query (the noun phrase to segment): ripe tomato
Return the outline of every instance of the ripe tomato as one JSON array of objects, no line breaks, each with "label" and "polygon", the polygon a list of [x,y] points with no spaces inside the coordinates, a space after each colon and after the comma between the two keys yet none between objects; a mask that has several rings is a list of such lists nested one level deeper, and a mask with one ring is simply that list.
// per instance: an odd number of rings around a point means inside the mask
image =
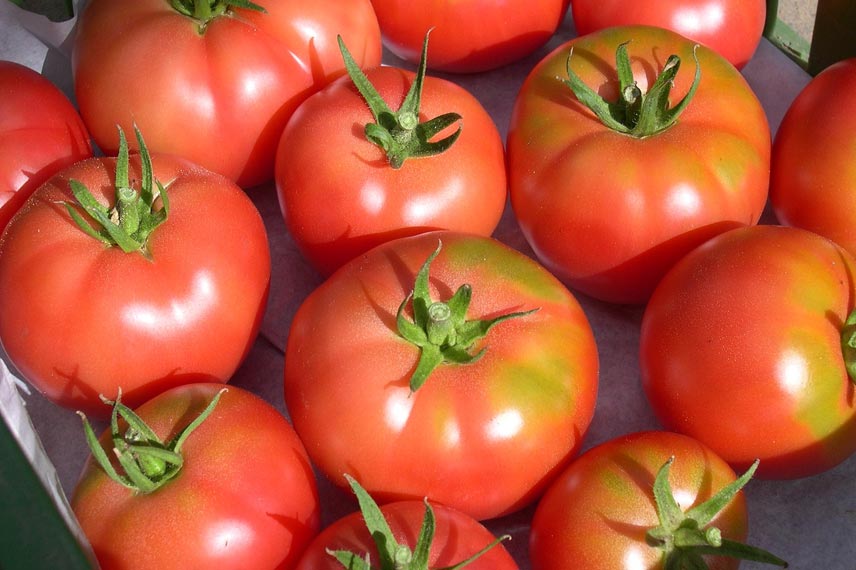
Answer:
[{"label": "ripe tomato", "polygon": [[[118,146],[116,123],[130,133],[134,123],[142,129],[153,152],[179,155],[235,181],[244,188],[272,179],[276,144],[287,119],[300,102],[343,71],[335,36],[340,33],[354,49],[359,62],[370,67],[381,63],[380,31],[369,0],[327,0],[319,3],[300,0],[261,1],[267,13],[230,6],[226,0],[134,0],[91,0],[80,16],[73,58],[75,89],[81,113],[96,143],[107,153],[115,153]],[[195,17],[182,14],[173,5],[186,5],[191,14],[204,9],[212,14]]]},{"label": "ripe tomato", "polygon": [[428,64],[431,69],[457,73],[470,73],[490,70],[518,60],[540,48],[553,36],[567,11],[569,0],[521,0],[498,2],[491,0],[458,0],[454,2],[431,0],[414,1],[396,0],[372,0],[386,46],[397,56],[410,62],[419,62],[423,36],[432,27],[432,48]]},{"label": "ripe tomato", "polygon": [[856,58],[839,62],[826,69],[814,78],[797,97],[786,114],[777,133],[773,149],[770,200],[777,218],[784,224],[800,227],[827,236],[856,256],[856,162],[853,157],[856,145]]},{"label": "ripe tomato", "polygon": [[[427,501],[404,501],[391,503],[379,508],[370,496],[361,488],[357,489],[361,510],[336,521],[313,540],[298,563],[296,570],[340,570],[344,567],[369,570],[369,565],[360,563],[369,560],[373,568],[393,568],[394,560],[410,560],[409,564],[395,567],[416,570],[439,568],[451,569],[468,560],[473,560],[465,565],[468,570],[518,570],[517,565],[506,550],[485,527],[471,517],[442,505],[432,505]],[[490,549],[479,555],[486,548]]]},{"label": "ripe tomato", "polygon": [[[644,303],[666,270],[696,245],[729,228],[756,223],[766,203],[770,161],[770,133],[763,108],[742,76],[720,56],[703,46],[696,49],[697,67],[694,61],[694,44],[673,32],[649,26],[611,28],[565,43],[539,63],[526,80],[515,103],[507,144],[511,200],[522,230],[540,260],[567,284],[602,300],[621,303]],[[611,110],[601,101],[605,115],[626,113],[629,125],[606,126],[559,78],[569,77],[569,68],[595,99],[600,95],[608,102],[620,101]],[[654,101],[668,104],[670,88],[672,108],[657,116],[638,114],[639,102],[621,105],[619,93],[630,99],[648,91],[641,109],[655,111]],[[666,126],[694,82],[694,68],[700,79],[689,103],[671,126]],[[604,63],[623,50],[626,75]],[[681,69],[672,66],[671,53],[680,57]]]},{"label": "ripe tomato", "polygon": [[[686,568],[708,568],[712,570],[736,570],[740,562],[721,553],[731,545],[728,541],[743,542],[747,535],[746,501],[739,492],[721,509],[708,509],[705,503],[726,488],[725,497],[735,492],[749,479],[745,474],[737,481],[729,465],[703,444],[680,434],[659,431],[635,433],[616,438],[589,450],[572,463],[549,488],[539,503],[532,522],[530,549],[533,570],[618,570]],[[719,531],[693,532],[692,525],[673,534],[677,546],[681,541],[680,532],[687,532],[684,538],[703,538],[701,544],[716,540],[716,533],[724,540],[722,546],[706,550],[704,560],[709,566],[666,564],[669,545],[653,539],[664,521],[660,516],[668,512],[664,505],[670,501],[676,504],[674,525],[689,519],[710,521],[695,526],[703,530],[713,528]],[[765,552],[767,562],[784,565],[782,561]],[[657,496],[658,489],[666,490],[663,495]],[[685,556],[694,549],[684,548]],[[678,547],[672,557],[681,555]],[[711,555],[710,550],[715,550],[720,555]],[[662,496],[672,498],[661,502]]]},{"label": "ripe tomato", "polygon": [[62,168],[92,155],[88,134],[82,120],[74,107],[61,91],[42,75],[22,65],[9,61],[0,61],[0,178],[0,234],[20,206],[35,189]]},{"label": "ripe tomato", "polygon": [[761,39],[766,19],[766,0],[649,0],[645,2],[628,2],[620,0],[575,0],[571,6],[576,30],[580,36],[609,27],[639,24],[655,26],[672,30],[717,52],[738,68],[742,68],[752,57]]},{"label": "ripe tomato", "polygon": [[[77,227],[64,204],[75,201],[70,181],[77,180],[89,189],[98,203],[112,207],[116,202],[114,178],[115,158],[92,158],[67,167],[38,189],[11,222],[0,240],[0,337],[9,357],[25,378],[54,402],[100,416],[106,413],[98,394],[114,398],[120,385],[128,404],[133,406],[174,385],[202,381],[227,382],[243,359],[256,337],[267,296],[270,274],[270,262],[266,231],[259,213],[245,193],[228,179],[174,157],[156,156],[152,159],[154,176],[168,186],[169,216],[149,235],[144,250],[126,253],[119,247],[110,247]],[[142,179],[140,156],[132,156],[129,177],[133,182]],[[163,212],[160,200],[155,202],[155,212]]]},{"label": "ripe tomato", "polygon": [[[184,460],[177,474],[149,493],[138,492],[114,481],[92,456],[88,460],[71,499],[72,508],[103,570],[220,568],[258,570],[291,569],[319,529],[320,511],[316,483],[306,452],[291,426],[275,408],[251,393],[232,386],[220,396],[215,408],[185,439],[179,451]],[[220,384],[181,385],[163,393],[134,410],[162,442],[173,439],[203,412],[222,388]],[[110,458],[114,447],[124,449],[112,440],[109,428],[99,442]],[[123,422],[117,425],[122,433],[127,425]],[[114,457],[114,468],[121,471]],[[141,445],[139,436],[133,443]]]},{"label": "ripe tomato", "polygon": [[[417,73],[386,66],[368,70],[364,76],[373,86],[383,106],[407,112],[403,104],[414,85],[422,85],[417,110],[423,125],[454,112],[459,119],[429,139],[429,145],[460,132],[449,147],[432,156],[416,156],[404,160],[370,141],[363,126],[376,124],[374,114],[350,77],[342,77],[308,99],[298,109],[284,130],[276,156],[276,182],[281,207],[287,228],[301,251],[322,274],[328,275],[343,264],[378,244],[397,238],[439,228],[489,236],[497,226],[506,204],[506,179],[503,141],[492,119],[476,98],[453,82],[431,77],[417,79],[424,74],[424,66]],[[361,70],[352,68],[352,73],[362,74]]]},{"label": "ripe tomato", "polygon": [[[597,351],[589,323],[573,296],[550,274],[526,256],[490,238],[447,232],[433,232],[387,242],[342,267],[306,299],[294,317],[287,343],[285,361],[285,397],[290,416],[314,463],[332,482],[345,487],[344,473],[351,473],[380,502],[428,497],[480,520],[515,511],[530,503],[578,450],[593,414],[597,388]],[[416,288],[419,315],[427,310],[422,287],[448,306],[461,307],[467,288],[450,299],[454,289],[470,283],[472,296],[466,317],[471,320],[490,319],[515,311],[538,310],[495,325],[484,338],[473,342],[472,348],[436,339],[421,349],[400,335],[397,314],[408,293]],[[425,365],[440,347],[461,363],[484,349],[482,356],[469,364],[440,364],[424,378]],[[439,242],[443,247],[430,266],[430,280],[420,269]],[[401,317],[409,322],[410,300]],[[426,381],[419,388],[414,375]],[[462,337],[464,327],[454,327]]]},{"label": "ripe tomato", "polygon": [[856,404],[854,386],[845,368],[855,357],[842,355],[843,326],[856,304],[856,262],[847,252],[824,238],[800,229],[770,226],[737,229],[717,237],[689,254],[661,281],[644,314],[641,335],[641,372],[644,389],[660,421],[667,427],[701,440],[739,470],[758,458],[762,461],[757,475],[767,478],[792,478],[812,475],[829,469],[856,452]]}]

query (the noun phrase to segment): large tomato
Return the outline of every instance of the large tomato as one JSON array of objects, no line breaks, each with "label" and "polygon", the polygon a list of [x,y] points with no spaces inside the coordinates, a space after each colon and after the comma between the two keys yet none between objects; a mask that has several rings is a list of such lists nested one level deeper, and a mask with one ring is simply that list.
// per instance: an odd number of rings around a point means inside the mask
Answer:
[{"label": "large tomato", "polygon": [[786,114],[777,133],[773,148],[770,199],[777,218],[785,224],[804,228],[826,236],[856,256],[856,142],[856,58],[842,61],[826,69],[814,78],[797,97]]},{"label": "large tomato", "polygon": [[11,61],[0,61],[0,161],[0,233],[20,206],[33,191],[56,172],[69,165],[92,155],[88,133],[76,109],[60,90],[47,79],[35,71]]},{"label": "large tomato", "polygon": [[[275,408],[251,393],[233,386],[221,394],[209,416],[202,415],[223,387],[218,384],[182,385],[163,393],[134,410],[153,432],[153,436],[133,432],[123,420],[116,423],[121,443],[117,443],[108,429],[99,442],[122,483],[111,478],[97,460],[90,456],[71,499],[72,508],[103,570],[191,569],[220,568],[235,570],[290,570],[319,529],[320,511],[315,479],[306,452],[291,426]],[[140,489],[116,461],[114,449],[132,455],[126,444],[137,446],[135,457],[145,456],[149,461],[139,461],[140,470],[154,488]],[[158,459],[164,455],[145,454],[147,449],[168,447],[200,414],[205,419],[187,434],[177,450],[183,461],[179,468]]]},{"label": "large tomato", "polygon": [[338,520],[321,532],[307,548],[295,570],[340,570],[345,567],[355,570],[367,570],[371,568],[412,570],[449,569],[466,566],[467,570],[518,570],[518,566],[499,541],[487,529],[474,519],[460,512],[442,505],[432,505],[428,500],[395,502],[379,507],[362,488],[357,489],[361,510]]},{"label": "large tomato", "polygon": [[[694,44],[676,33],[653,27],[615,27],[567,42],[545,58],[528,76],[515,103],[507,144],[511,199],[522,231],[542,262],[569,285],[602,300],[624,303],[643,303],[667,269],[694,247],[726,229],[758,222],[767,198],[770,161],[770,133],[763,108],[742,76],[725,59],[703,46],[696,50],[698,64],[694,60]],[[594,102],[602,95],[599,110],[613,123],[609,127],[571,91],[569,69]],[[673,123],[674,113],[691,89],[697,73],[701,73],[694,94]],[[623,50],[618,69],[609,64]],[[677,55],[682,63],[678,71],[671,55]],[[671,108],[656,110],[671,100]]]},{"label": "large tomato", "polygon": [[761,39],[766,17],[766,0],[648,0],[644,2],[630,2],[619,0],[574,0],[571,5],[576,30],[581,36],[607,27],[640,24],[662,27],[679,33],[716,51],[738,68],[742,68],[751,59]]},{"label": "large tomato", "polygon": [[[386,151],[368,138],[363,127],[380,128],[372,110],[350,77],[342,77],[305,101],[294,114],[281,137],[276,160],[276,184],[285,222],[298,247],[319,271],[328,275],[342,264],[378,244],[399,237],[439,229],[490,235],[497,225],[505,207],[507,193],[503,141],[491,117],[474,96],[450,81],[424,76],[424,66],[417,73],[386,66],[363,72],[352,67],[350,72],[366,78],[373,86],[368,98],[376,105],[398,113],[417,115],[422,123],[406,132],[397,122],[390,137],[410,135],[410,140],[420,141],[419,130],[441,120],[440,132],[412,150],[404,144]],[[429,152],[439,143],[442,150],[437,154],[419,157],[418,152]],[[453,141],[447,149],[439,142],[444,140]]]},{"label": "large tomato", "polygon": [[518,60],[535,51],[553,37],[567,10],[569,0],[458,0],[451,2],[447,0],[372,0],[386,46],[399,57],[412,62],[419,62],[422,38],[430,28],[434,28],[432,35],[433,45],[428,64],[431,69],[460,73],[472,73],[496,68]]},{"label": "large tomato", "polygon": [[852,334],[853,325],[844,325],[856,305],[856,262],[846,251],[822,237],[800,229],[774,226],[740,228],[717,237],[686,256],[661,282],[646,309],[641,330],[641,369],[643,386],[657,416],[666,427],[700,439],[736,468],[746,468],[756,457],[762,461],[757,475],[768,478],[796,478],[824,472],[856,452],[856,388],[846,369],[856,358],[853,349],[841,346]]},{"label": "large tomato", "polygon": [[[153,152],[176,154],[230,178],[245,188],[271,179],[276,144],[287,119],[299,103],[343,71],[335,35],[342,34],[363,66],[379,65],[381,57],[380,31],[369,0],[326,0],[318,3],[301,0],[261,1],[266,13],[232,6],[225,0],[91,0],[81,15],[73,55],[75,90],[81,113],[96,143],[108,154],[117,150],[116,123],[130,133],[134,123],[142,129]],[[190,12],[186,16],[174,5]]]},{"label": "large tomato", "polygon": [[[75,201],[71,180],[84,184],[105,213],[116,204],[115,158],[92,158],[65,168],[36,191],[9,224],[0,241],[0,339],[10,358],[22,375],[54,402],[101,416],[106,413],[98,395],[114,397],[121,386],[128,404],[134,406],[173,385],[197,381],[227,382],[243,359],[256,337],[267,296],[270,274],[270,260],[266,232],[260,215],[246,194],[228,179],[174,157],[154,156],[151,162],[154,176],[166,185],[170,214],[144,240],[143,247],[129,252],[87,234],[71,217],[72,210],[95,231],[95,222],[81,207],[68,205]],[[129,180],[135,188],[143,177],[139,155],[130,158]],[[156,219],[165,212],[159,198],[152,208]]]},{"label": "large tomato", "polygon": [[[572,463],[550,487],[539,503],[532,522],[530,549],[533,570],[663,570],[683,568],[708,568],[712,570],[737,570],[740,560],[725,557],[733,542],[743,542],[747,535],[746,499],[738,492],[752,474],[744,474],[738,481],[728,464],[706,446],[691,438],[674,433],[658,431],[635,433],[606,442],[588,451]],[[763,552],[764,561],[784,565],[783,561]],[[730,497],[719,509],[709,507],[714,496],[713,504]],[[694,556],[705,561],[701,565],[688,563]],[[713,547],[719,539],[724,543]]]},{"label": "large tomato", "polygon": [[[297,311],[289,334],[285,360],[285,399],[291,418],[314,463],[332,481],[344,487],[344,473],[350,473],[380,501],[426,498],[462,511],[479,520],[512,512],[531,502],[579,448],[593,414],[597,387],[597,353],[592,331],[577,301],[555,278],[531,259],[490,238],[447,232],[433,232],[387,242],[345,265],[309,296]],[[495,324],[482,339],[467,341],[488,319],[538,309]],[[425,275],[425,263],[441,239],[442,248]],[[468,325],[440,317],[465,311]],[[425,375],[440,355],[460,364],[444,362]],[[425,336],[426,312],[437,318]],[[438,305],[428,310],[427,292]],[[413,291],[400,316],[399,309]]]}]

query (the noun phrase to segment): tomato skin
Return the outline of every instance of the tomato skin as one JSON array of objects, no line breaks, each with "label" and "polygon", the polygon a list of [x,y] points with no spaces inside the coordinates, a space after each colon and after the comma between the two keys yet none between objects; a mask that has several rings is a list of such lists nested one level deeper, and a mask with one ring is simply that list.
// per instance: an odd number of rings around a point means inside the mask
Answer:
[{"label": "tomato skin", "polygon": [[[102,204],[113,205],[115,158],[92,158],[66,168],[38,189],[12,220],[0,240],[0,338],[12,362],[29,382],[54,402],[101,418],[110,413],[98,396],[114,397],[121,385],[125,402],[132,407],[177,384],[204,381],[226,382],[244,359],[258,332],[267,297],[270,275],[270,258],[266,232],[258,211],[244,192],[227,179],[179,159],[166,156],[152,156],[154,176],[169,186],[170,216],[149,238],[150,261],[139,252],[127,254],[117,247],[108,247],[83,232],[72,220],[62,202],[74,202],[68,180],[75,179],[86,185]],[[131,156],[130,180],[141,179],[139,156]]]},{"label": "tomato skin", "polygon": [[[384,151],[364,137],[363,126],[375,120],[350,78],[344,77],[312,96],[297,110],[284,131],[277,152],[275,177],[281,209],[287,226],[299,249],[322,274],[328,275],[344,263],[385,241],[430,230],[453,230],[489,236],[496,228],[506,204],[506,179],[503,141],[492,119],[475,97],[450,81],[431,77],[424,78],[420,112],[420,121],[453,111],[462,116],[463,131],[453,146],[437,156],[407,159],[399,170],[390,167]],[[394,110],[399,108],[416,75],[394,67],[379,67],[365,73],[380,95]],[[452,128],[437,135],[434,141],[453,133]]]},{"label": "tomato skin", "polygon": [[37,72],[15,62],[0,61],[0,133],[0,234],[17,210],[30,194],[51,176],[68,165],[92,156],[88,133],[74,106],[56,86]]},{"label": "tomato skin", "polygon": [[[253,393],[231,386],[222,396],[213,413],[188,438],[182,448],[184,463],[177,477],[149,495],[138,494],[112,481],[90,456],[71,500],[72,507],[104,570],[216,568],[245,569],[292,569],[305,547],[319,531],[320,508],[314,475],[304,448],[286,419],[274,408]],[[216,383],[185,385],[168,390],[135,410],[164,441],[176,435],[205,408],[222,386]],[[108,430],[100,441],[109,454],[112,446]]]},{"label": "tomato skin", "polygon": [[[296,313],[288,339],[285,361],[285,397],[290,416],[315,465],[333,482],[345,488],[343,473],[352,474],[379,503],[427,497],[481,520],[516,511],[535,499],[551,477],[577,452],[592,417],[597,391],[597,351],[589,323],[575,299],[556,279],[530,259],[490,238],[438,231],[388,242],[345,265],[307,298]],[[447,299],[458,286],[469,282],[474,290],[467,318],[476,319],[540,307],[536,313],[497,324],[472,350],[488,347],[483,357],[470,365],[440,365],[417,392],[411,395],[408,382],[419,356],[419,349],[397,335],[395,318],[399,306],[413,287],[414,275],[442,239],[443,247],[429,269],[433,299]]]},{"label": "tomato skin", "polygon": [[572,11],[577,34],[584,35],[609,27],[639,24],[662,27],[676,32],[717,52],[739,69],[745,66],[752,57],[761,39],[766,17],[766,0],[650,0],[646,2],[626,2],[619,0],[577,0],[572,3]]},{"label": "tomato skin", "polygon": [[[735,474],[725,462],[706,446],[691,438],[670,432],[652,431],[626,435],[603,443],[581,455],[553,483],[540,501],[533,518],[530,539],[531,570],[633,570],[638,569],[663,570],[662,552],[646,543],[645,532],[659,525],[652,488],[657,472],[671,456],[675,456],[669,480],[679,505],[684,510],[703,502],[721,488],[735,480]],[[747,520],[745,498],[741,492],[710,523],[722,531],[723,537],[742,542],[747,536]],[[740,561],[719,557],[705,557],[711,570],[737,570]]]},{"label": "tomato skin", "polygon": [[692,248],[727,229],[757,223],[766,202],[770,167],[770,133],[763,108],[742,76],[720,56],[701,46],[697,52],[703,74],[695,96],[674,125],[662,132],[641,139],[615,132],[602,124],[557,77],[567,77],[566,63],[571,45],[575,52],[569,63],[583,82],[610,101],[615,100],[618,81],[614,67],[599,62],[613,62],[618,45],[627,41],[635,79],[645,93],[669,54],[678,54],[683,62],[670,98],[674,105],[688,90],[694,76],[693,43],[668,30],[639,26],[607,29],[566,43],[543,59],[528,76],[514,105],[507,145],[511,202],[523,233],[543,264],[571,287],[599,299],[617,303],[644,304],[663,274]]},{"label": "tomato skin", "polygon": [[773,148],[770,194],[770,201],[777,218],[784,224],[803,228],[824,235],[856,255],[856,186],[856,163],[853,158],[856,147],[856,122],[853,112],[856,107],[856,58],[836,63],[813,78],[792,103],[777,132]]},{"label": "tomato skin", "polygon": [[380,31],[368,0],[335,0],[320,2],[285,0],[262,2],[267,14],[234,8],[235,15],[213,19],[202,34],[194,20],[182,15],[163,0],[92,0],[81,15],[73,56],[75,90],[82,115],[96,143],[109,155],[118,149],[117,124],[130,133],[135,123],[145,134],[151,152],[178,155],[228,177],[246,188],[272,179],[276,143],[289,116],[301,101],[344,71],[335,35],[341,34],[362,66],[379,65],[381,58]]},{"label": "tomato skin", "polygon": [[803,230],[772,226],[738,229],[714,238],[681,261],[661,282],[644,313],[640,344],[642,383],[650,403],[663,425],[701,440],[740,471],[759,458],[758,477],[776,479],[806,477],[829,469],[856,452],[856,402],[853,398],[854,386],[846,375],[841,348],[840,330],[856,299],[856,286],[853,281],[856,262],[848,253],[828,240]]},{"label": "tomato skin", "polygon": [[457,0],[453,2],[437,0],[406,1],[402,0],[372,0],[386,46],[397,56],[407,61],[418,63],[425,34],[431,27],[431,48],[428,57],[428,68],[455,73],[475,73],[497,68],[521,59],[544,45],[555,33],[567,11],[569,0],[539,0],[535,1],[511,0]]},{"label": "tomato skin", "polygon": [[[429,557],[429,568],[446,568],[463,561],[493,542],[495,538],[485,527],[470,517],[453,509],[431,502],[437,522],[436,532]],[[375,563],[379,558],[375,544],[360,513],[352,513],[323,530],[308,547],[297,565],[295,570],[341,570],[341,565],[327,550],[345,550],[362,555],[368,553]],[[426,505],[421,501],[401,501],[382,506],[381,510],[389,525],[397,542],[408,546],[412,550],[417,543]],[[502,544],[498,544],[474,562],[465,567],[471,570],[518,570],[517,565]]]}]

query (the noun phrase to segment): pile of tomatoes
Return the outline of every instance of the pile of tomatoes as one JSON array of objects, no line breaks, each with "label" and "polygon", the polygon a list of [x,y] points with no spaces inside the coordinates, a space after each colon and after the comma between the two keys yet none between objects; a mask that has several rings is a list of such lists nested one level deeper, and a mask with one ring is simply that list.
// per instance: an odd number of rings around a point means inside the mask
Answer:
[{"label": "pile of tomatoes", "polygon": [[[737,568],[735,557],[781,566],[816,548],[787,538],[803,528],[764,521],[765,551],[745,548],[753,485],[772,496],[841,486],[856,449],[856,212],[855,121],[839,107],[844,93],[856,92],[856,65],[844,61],[818,76],[800,93],[773,141],[765,109],[741,71],[760,41],[765,2],[664,0],[636,15],[620,2],[545,0],[505,13],[511,3],[369,1],[88,0],[79,15],[71,60],[76,107],[44,76],[12,62],[0,62],[0,335],[5,358],[47,401],[33,399],[34,420],[64,475],[73,510],[102,568],[136,568],[450,568],[486,550],[465,567],[490,569]],[[851,491],[825,528],[854,505]],[[844,542],[827,549],[839,561]]]}]

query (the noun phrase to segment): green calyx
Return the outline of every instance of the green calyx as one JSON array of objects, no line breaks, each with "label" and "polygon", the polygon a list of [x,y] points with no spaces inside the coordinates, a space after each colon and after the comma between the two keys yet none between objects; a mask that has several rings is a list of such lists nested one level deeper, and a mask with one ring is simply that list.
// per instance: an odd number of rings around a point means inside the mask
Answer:
[{"label": "green calyx", "polygon": [[438,155],[451,147],[461,134],[461,123],[455,132],[437,141],[430,141],[436,135],[463,118],[457,113],[446,113],[424,122],[418,121],[422,90],[426,69],[429,30],[425,37],[419,66],[414,80],[399,110],[392,111],[356,63],[339,35],[338,41],[348,75],[351,79],[366,102],[376,122],[365,124],[365,135],[369,141],[383,149],[392,168],[397,169],[401,167],[406,159]]},{"label": "green calyx", "polygon": [[669,483],[669,469],[675,458],[671,457],[658,471],[654,484],[654,494],[660,525],[648,531],[646,536],[648,544],[663,551],[664,570],[705,570],[709,568],[702,556],[707,555],[723,556],[775,565],[786,568],[787,562],[762,549],[723,538],[719,529],[708,525],[727,505],[752,477],[758,465],[758,460],[739,478],[723,488],[708,500],[684,512],[677,503]]},{"label": "green calyx", "polygon": [[[84,232],[108,246],[118,246],[126,253],[139,252],[148,257],[147,240],[151,233],[167,219],[169,212],[169,202],[165,187],[158,181],[153,179],[151,158],[139,130],[135,128],[137,140],[140,148],[142,177],[140,193],[133,189],[129,177],[129,154],[127,141],[121,127],[119,131],[120,142],[116,165],[115,179],[116,199],[115,205],[110,208],[99,203],[85,186],[77,180],[70,179],[69,183],[76,202],[96,223],[98,227],[93,227],[77,210],[74,204],[68,202],[64,203],[71,217]],[[162,208],[155,210],[154,205],[157,198],[161,198]]]},{"label": "green calyx", "polygon": [[[415,370],[410,379],[411,392],[417,391],[425,382],[432,371],[442,364],[470,364],[482,357],[486,348],[474,354],[469,351],[473,344],[485,336],[493,326],[503,321],[535,313],[538,309],[501,315],[492,319],[466,321],[466,314],[472,298],[472,287],[468,284],[462,284],[449,301],[433,301],[430,296],[429,285],[429,267],[440,251],[443,243],[439,243],[437,248],[428,258],[417,273],[414,288],[400,305],[397,314],[397,327],[399,335],[421,349],[420,356]],[[409,320],[405,314],[405,308],[412,299],[414,321]]]},{"label": "green calyx", "polygon": [[841,341],[842,353],[846,371],[852,383],[856,384],[856,311],[852,311],[848,316],[841,331]]},{"label": "green calyx", "polygon": [[[434,512],[427,499],[425,501],[425,513],[416,545],[412,550],[405,544],[398,543],[379,507],[369,494],[354,478],[345,475],[357,498],[367,528],[372,536],[379,554],[379,566],[371,566],[368,553],[363,555],[343,550],[328,550],[327,552],[346,568],[350,570],[428,570],[429,555],[436,528],[436,522]],[[454,565],[435,570],[456,570],[466,567],[501,542],[510,539],[510,535],[503,535],[467,559]]]},{"label": "green calyx", "polygon": [[197,21],[200,33],[204,33],[206,26],[214,19],[221,16],[228,15],[232,8],[241,8],[266,13],[266,10],[261,6],[247,0],[171,0],[171,5],[176,11]]},{"label": "green calyx", "polygon": [[651,136],[667,129],[674,124],[690,102],[696,91],[701,79],[701,70],[696,52],[698,45],[694,48],[693,55],[696,65],[695,77],[689,90],[682,100],[670,108],[669,96],[681,63],[680,58],[675,54],[668,58],[662,71],[647,93],[643,94],[634,79],[625,42],[618,46],[616,53],[616,68],[619,81],[619,99],[614,102],[608,102],[580,79],[572,69],[570,64],[573,53],[573,48],[569,51],[566,67],[569,79],[563,81],[573,92],[579,101],[595,113],[604,125],[617,132],[640,138]]},{"label": "green calyx", "polygon": [[[225,387],[217,393],[202,413],[182,430],[177,436],[168,443],[164,443],[142,419],[132,410],[121,403],[121,391],[115,402],[102,397],[104,403],[113,407],[110,424],[113,446],[112,451],[124,472],[124,476],[116,470],[102,447],[89,422],[82,412],[78,412],[83,422],[85,437],[96,462],[112,480],[136,492],[146,494],[156,491],[179,473],[183,464],[181,453],[181,447],[191,433],[202,424],[215,408],[222,393],[226,391]],[[128,425],[124,433],[120,432],[118,418],[121,417]]]}]

